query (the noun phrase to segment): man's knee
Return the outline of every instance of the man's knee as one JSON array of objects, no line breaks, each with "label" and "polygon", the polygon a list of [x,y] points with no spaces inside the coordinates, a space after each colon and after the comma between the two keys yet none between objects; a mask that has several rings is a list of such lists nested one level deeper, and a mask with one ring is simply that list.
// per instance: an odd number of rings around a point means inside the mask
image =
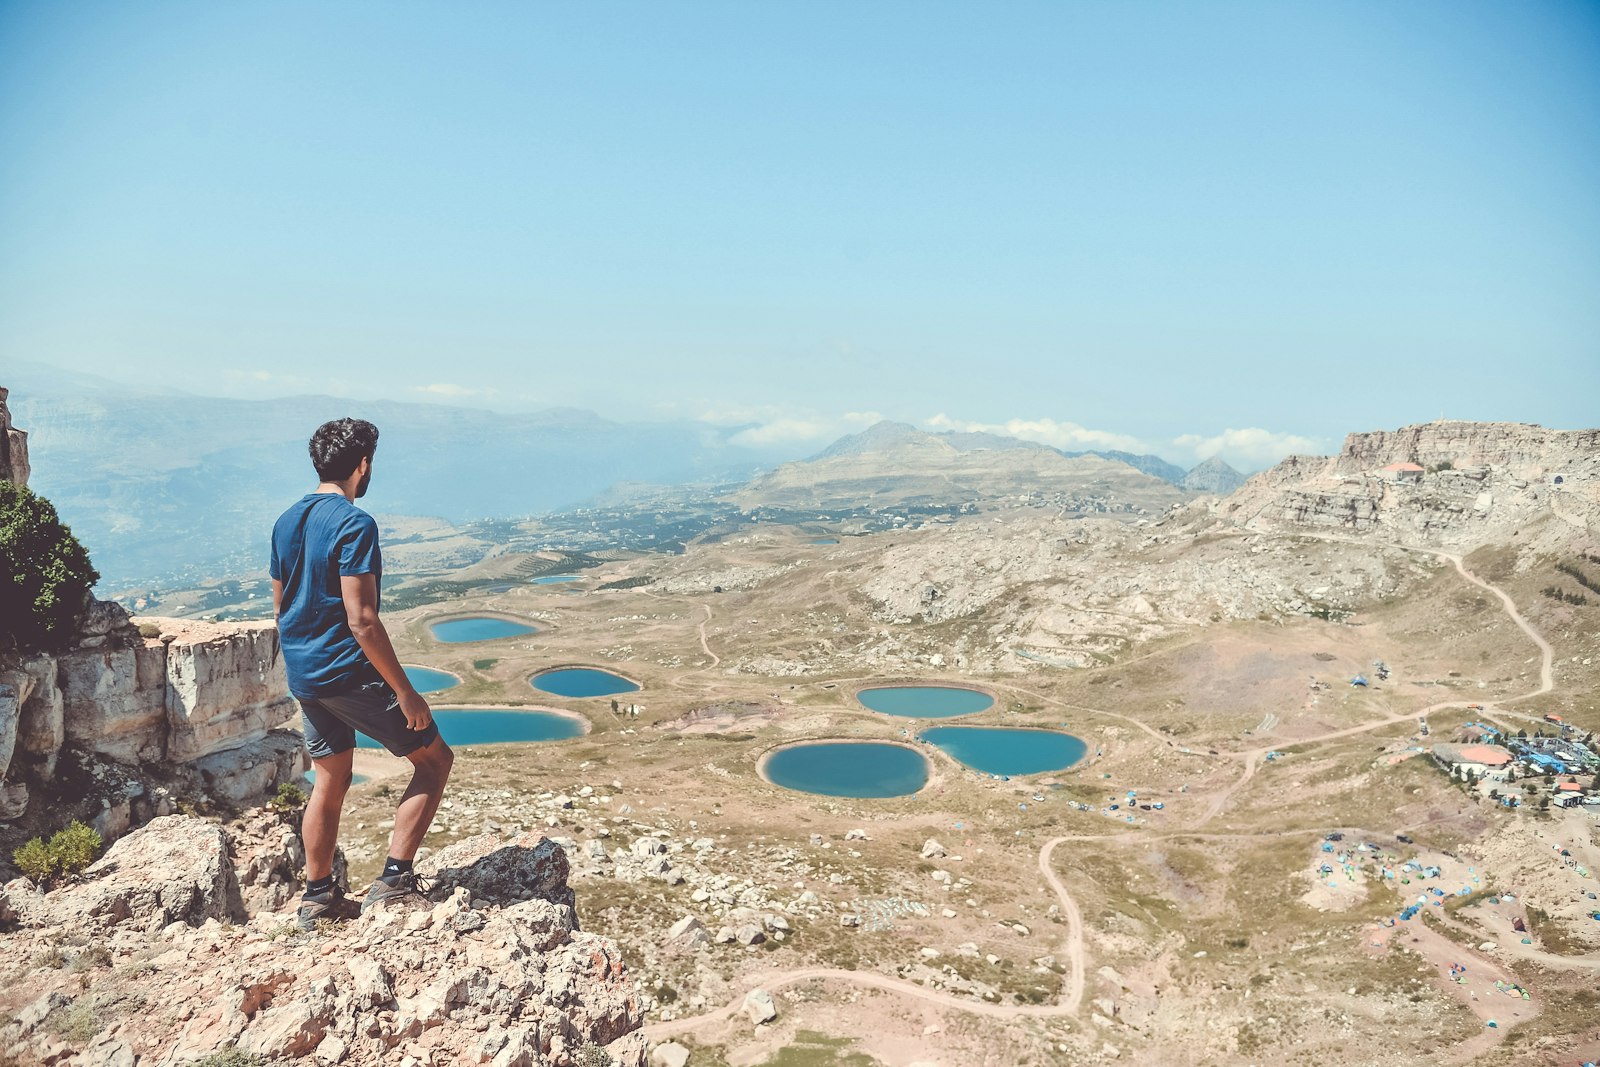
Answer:
[{"label": "man's knee", "polygon": [[411,754],[410,758],[418,770],[425,771],[437,777],[441,782],[448,777],[454,761],[454,753],[441,736],[428,745]]},{"label": "man's knee", "polygon": [[329,797],[343,797],[353,783],[353,769],[348,765],[332,768],[314,764],[315,776],[313,783],[313,795],[322,794]]}]

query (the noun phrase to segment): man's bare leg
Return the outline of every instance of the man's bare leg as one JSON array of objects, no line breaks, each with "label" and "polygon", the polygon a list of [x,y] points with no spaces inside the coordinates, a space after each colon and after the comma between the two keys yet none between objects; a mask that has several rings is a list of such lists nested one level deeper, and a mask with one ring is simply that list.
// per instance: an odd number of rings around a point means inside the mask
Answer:
[{"label": "man's bare leg", "polygon": [[302,837],[306,854],[306,878],[308,882],[331,876],[343,803],[352,780],[353,750],[314,760],[315,777],[311,795],[302,819]]},{"label": "man's bare leg", "polygon": [[397,807],[389,849],[389,857],[400,860],[412,860],[438,810],[453,762],[453,752],[442,738],[436,737],[431,744],[408,755],[414,767],[412,778]]}]

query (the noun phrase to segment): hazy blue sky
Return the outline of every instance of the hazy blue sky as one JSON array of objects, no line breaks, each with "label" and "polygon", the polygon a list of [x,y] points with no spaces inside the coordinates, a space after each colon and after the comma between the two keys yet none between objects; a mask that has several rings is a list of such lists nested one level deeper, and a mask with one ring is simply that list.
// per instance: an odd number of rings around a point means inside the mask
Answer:
[{"label": "hazy blue sky", "polygon": [[506,408],[579,404],[620,419],[682,417],[758,424],[746,438],[808,448],[880,414],[930,426],[1007,425],[1062,446],[1152,449],[1182,462],[1214,453],[1254,466],[1289,450],[1335,447],[1341,434],[1445,416],[1594,426],[1600,398],[1600,3],[1017,3],[20,3],[0,1],[0,364],[17,358],[233,396],[317,392],[450,400]]}]

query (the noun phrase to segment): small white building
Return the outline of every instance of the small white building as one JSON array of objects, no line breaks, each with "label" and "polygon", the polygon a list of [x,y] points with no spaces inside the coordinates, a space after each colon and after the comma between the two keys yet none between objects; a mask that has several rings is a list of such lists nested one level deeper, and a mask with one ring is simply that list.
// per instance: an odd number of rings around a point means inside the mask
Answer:
[{"label": "small white building", "polygon": [[1381,468],[1379,472],[1381,476],[1390,481],[1413,483],[1420,482],[1425,470],[1421,465],[1409,462],[1391,464]]}]

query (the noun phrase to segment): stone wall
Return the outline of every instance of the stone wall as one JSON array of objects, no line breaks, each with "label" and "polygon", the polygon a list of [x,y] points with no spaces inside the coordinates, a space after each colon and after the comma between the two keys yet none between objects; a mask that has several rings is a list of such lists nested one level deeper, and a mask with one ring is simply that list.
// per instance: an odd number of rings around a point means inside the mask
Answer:
[{"label": "stone wall", "polygon": [[25,486],[29,478],[30,470],[27,448],[27,433],[13,427],[9,410],[6,403],[8,390],[0,386],[0,481],[6,481]]}]

